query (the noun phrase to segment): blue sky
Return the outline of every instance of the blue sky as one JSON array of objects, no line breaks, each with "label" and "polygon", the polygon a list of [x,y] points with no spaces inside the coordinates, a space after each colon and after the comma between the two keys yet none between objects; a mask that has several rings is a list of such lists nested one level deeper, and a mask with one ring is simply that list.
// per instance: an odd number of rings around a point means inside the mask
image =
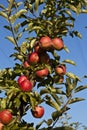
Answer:
[{"label": "blue sky", "polygon": [[[82,39],[80,39],[76,37],[72,38],[70,37],[66,37],[62,40],[64,40],[64,44],[67,46],[70,51],[70,53],[66,53],[63,49],[60,54],[62,60],[65,59],[70,59],[75,61],[77,65],[78,66],[67,65],[67,71],[70,72],[74,73],[81,78],[82,81],[79,85],[83,85],[87,84],[87,79],[83,79],[82,77],[85,75],[87,75],[87,29],[84,27],[87,26],[87,14],[82,14],[78,16],[76,16],[75,29],[77,29],[82,35]],[[6,36],[8,35],[8,31],[3,28],[3,24],[4,25],[6,21],[2,18],[0,16],[0,69],[3,69],[7,67],[12,67],[14,66],[14,62],[12,58],[9,58],[9,55],[13,53],[13,47],[14,47],[9,41],[5,39],[5,35]],[[87,90],[85,90],[83,91],[78,93],[77,96],[85,98],[86,100],[72,105],[71,106],[70,105],[71,109],[68,113],[72,116],[72,120],[70,121],[76,122],[80,121],[83,125],[87,125],[87,95]],[[47,112],[45,116],[49,116],[49,110],[46,110],[46,112]],[[34,118],[34,122],[37,122]],[[3,0],[4,3],[5,0]],[[25,118],[28,119],[28,118],[29,117]]]}]

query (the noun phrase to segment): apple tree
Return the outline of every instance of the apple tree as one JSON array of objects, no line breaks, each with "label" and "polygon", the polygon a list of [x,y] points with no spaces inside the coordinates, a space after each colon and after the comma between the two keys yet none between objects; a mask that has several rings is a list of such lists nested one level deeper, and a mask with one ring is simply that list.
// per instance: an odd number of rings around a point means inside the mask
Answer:
[{"label": "apple tree", "polygon": [[[8,32],[6,39],[12,43],[14,47],[13,53],[9,56],[13,58],[15,63],[13,68],[8,67],[0,71],[0,95],[4,91],[4,96],[0,100],[0,130],[59,130],[74,130],[73,125],[64,125],[58,126],[57,123],[64,114],[67,113],[70,108],[70,104],[84,100],[82,97],[73,97],[73,94],[77,93],[82,90],[87,88],[87,84],[86,86],[81,85],[80,87],[77,82],[80,82],[80,78],[73,73],[67,71],[67,64],[75,65],[75,62],[73,60],[65,59],[62,62],[60,57],[59,52],[63,50],[67,53],[70,52],[68,48],[65,44],[63,38],[68,36],[81,38],[81,34],[76,30],[74,30],[74,24],[75,20],[74,16],[83,13],[87,13],[86,7],[87,3],[85,0],[77,0],[79,1],[71,0],[13,0],[6,0],[7,4],[0,4],[0,16],[4,18],[6,23],[4,27]],[[27,120],[27,121],[23,118],[27,113],[27,117],[29,111],[31,114],[31,122]],[[44,117],[47,107],[50,111],[52,116],[48,116],[48,119]],[[32,118],[36,118],[36,119],[40,118],[40,122],[36,124],[32,122]]]}]

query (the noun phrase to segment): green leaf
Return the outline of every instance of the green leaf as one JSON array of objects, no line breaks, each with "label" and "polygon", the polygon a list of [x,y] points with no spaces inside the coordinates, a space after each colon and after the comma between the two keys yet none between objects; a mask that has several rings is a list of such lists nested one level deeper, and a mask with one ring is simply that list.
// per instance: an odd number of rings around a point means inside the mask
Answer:
[{"label": "green leaf", "polygon": [[21,9],[20,11],[15,14],[10,16],[9,18],[12,23],[14,23],[16,20],[18,18],[25,13],[27,13],[27,10],[25,9]]},{"label": "green leaf", "polygon": [[84,98],[80,98],[76,97],[77,98],[72,98],[69,102],[69,104],[75,103],[81,101],[86,100]]},{"label": "green leaf", "polygon": [[4,98],[0,100],[0,107],[1,109],[5,109],[6,107],[6,101],[7,103],[6,98]]},{"label": "green leaf", "polygon": [[35,0],[34,7],[35,11],[38,11],[39,1],[40,0]]},{"label": "green leaf", "polygon": [[82,35],[77,31],[73,31],[74,35],[80,38],[82,38]]},{"label": "green leaf", "polygon": [[40,95],[41,95],[49,93],[49,89],[48,91],[46,88],[40,90]]},{"label": "green leaf", "polygon": [[78,79],[76,80],[80,81],[80,78],[74,74],[70,72],[66,72],[66,76],[71,78],[75,80]]},{"label": "green leaf", "polygon": [[19,27],[20,29],[21,24],[22,23],[19,23],[14,26],[14,30],[17,34],[18,32]]},{"label": "green leaf", "polygon": [[49,127],[51,125],[53,120],[52,119],[48,119],[46,122],[46,123]]},{"label": "green leaf", "polygon": [[1,4],[0,3],[0,8],[5,9],[5,7]]},{"label": "green leaf", "polygon": [[11,27],[6,25],[3,27],[5,28],[10,31],[11,31]]},{"label": "green leaf", "polygon": [[8,20],[8,17],[6,13],[2,12],[0,12],[0,15],[6,19]]},{"label": "green leaf", "polygon": [[76,93],[85,89],[87,89],[87,86],[80,86],[75,89],[75,93]]},{"label": "green leaf", "polygon": [[64,49],[68,54],[70,52],[68,48],[64,45]]},{"label": "green leaf", "polygon": [[73,11],[78,14],[78,8],[73,5],[69,4],[69,8]]},{"label": "green leaf", "polygon": [[71,64],[76,66],[76,63],[74,61],[67,59],[63,61],[62,62]]},{"label": "green leaf", "polygon": [[67,126],[63,126],[61,127],[56,127],[51,130],[76,130],[74,128]]},{"label": "green leaf", "polygon": [[6,39],[7,39],[12,43],[15,45],[16,45],[16,43],[13,37],[9,36],[7,36]]},{"label": "green leaf", "polygon": [[53,98],[60,107],[61,104],[60,99],[57,97],[59,96],[54,93],[51,93],[51,94]]},{"label": "green leaf", "polygon": [[33,48],[35,44],[36,40],[36,38],[34,38],[29,42],[31,43],[29,43],[31,48]]},{"label": "green leaf", "polygon": [[51,99],[49,101],[49,97],[48,100],[46,102],[48,105],[54,108],[58,111],[60,111],[60,106],[56,103],[58,102],[56,102]]},{"label": "green leaf", "polygon": [[51,118],[55,121],[58,117],[59,118],[60,115],[61,117],[61,112],[55,111],[56,112],[52,112],[51,116],[53,117]]}]

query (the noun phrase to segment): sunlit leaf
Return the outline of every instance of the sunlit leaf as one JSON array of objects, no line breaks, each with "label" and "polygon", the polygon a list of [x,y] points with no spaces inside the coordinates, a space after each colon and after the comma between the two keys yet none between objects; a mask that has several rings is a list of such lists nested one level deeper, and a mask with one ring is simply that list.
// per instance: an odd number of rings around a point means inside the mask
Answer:
[{"label": "sunlit leaf", "polygon": [[70,52],[68,48],[64,45],[64,49],[68,54]]},{"label": "sunlit leaf", "polygon": [[75,80],[76,80],[76,79],[80,81],[80,78],[74,74],[70,72],[66,72],[66,76],[67,76]]},{"label": "sunlit leaf", "polygon": [[78,8],[73,5],[70,4],[69,7],[71,10],[77,13],[78,13]]},{"label": "sunlit leaf", "polygon": [[20,29],[21,24],[22,23],[19,23],[14,26],[14,30],[17,34],[18,32],[19,27]]},{"label": "sunlit leaf", "polygon": [[7,21],[8,19],[8,17],[6,13],[0,11],[0,16],[4,17]]},{"label": "sunlit leaf", "polygon": [[62,62],[67,63],[77,66],[76,65],[76,63],[74,61],[67,59]]},{"label": "sunlit leaf", "polygon": [[25,9],[20,9],[22,10],[18,10],[20,11],[15,14],[10,16],[9,18],[12,23],[14,23],[15,22],[17,18],[19,18],[22,14],[27,13],[27,10]]},{"label": "sunlit leaf", "polygon": [[6,39],[8,39],[11,43],[16,44],[16,43],[13,37],[9,36],[7,36]]},{"label": "sunlit leaf", "polygon": [[34,7],[35,11],[38,11],[39,1],[40,0],[35,0]]},{"label": "sunlit leaf", "polygon": [[33,48],[35,44],[36,40],[36,38],[33,39],[29,42],[31,43],[29,43],[31,48]]}]

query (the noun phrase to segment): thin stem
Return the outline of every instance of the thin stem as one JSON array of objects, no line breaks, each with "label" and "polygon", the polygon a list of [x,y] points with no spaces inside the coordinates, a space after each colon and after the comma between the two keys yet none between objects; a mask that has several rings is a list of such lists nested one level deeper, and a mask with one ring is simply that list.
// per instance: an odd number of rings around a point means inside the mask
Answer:
[{"label": "thin stem", "polygon": [[63,113],[69,109],[68,107],[67,109],[67,106],[72,97],[72,95],[71,95],[66,103],[61,109],[60,115],[58,116],[52,126],[51,129],[52,130],[55,125],[59,119],[60,116],[62,116]]},{"label": "thin stem", "polygon": [[13,28],[11,23],[9,19],[9,22],[11,29],[14,40],[17,48],[19,51],[19,47],[15,36]]}]

